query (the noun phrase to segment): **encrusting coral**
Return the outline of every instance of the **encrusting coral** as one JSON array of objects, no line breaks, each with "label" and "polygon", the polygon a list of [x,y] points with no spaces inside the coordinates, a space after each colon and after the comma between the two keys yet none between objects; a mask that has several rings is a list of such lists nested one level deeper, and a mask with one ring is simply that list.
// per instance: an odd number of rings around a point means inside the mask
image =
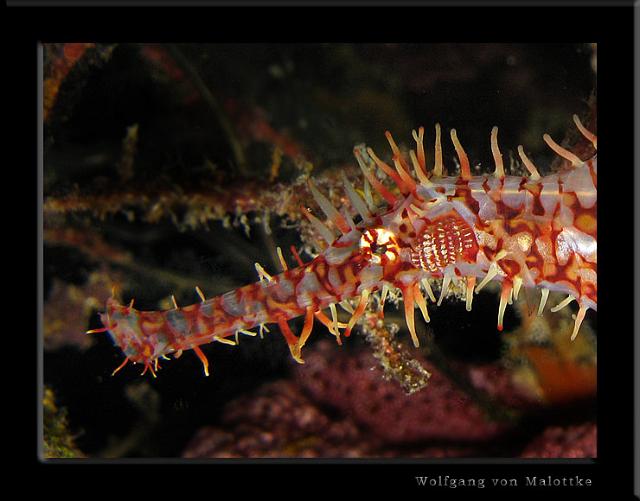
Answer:
[{"label": "encrusting coral", "polygon": [[341,355],[330,343],[318,343],[316,350],[306,356],[305,365],[296,369],[296,379],[304,390],[317,402],[341,410],[377,436],[389,443],[409,443],[430,440],[445,440],[462,442],[486,441],[504,432],[509,427],[508,423],[493,422],[480,407],[466,393],[459,389],[428,360],[419,361],[431,374],[428,386],[422,390],[407,396],[394,380],[385,381],[375,359],[369,352],[363,351],[355,356]]},{"label": "encrusting coral", "polygon": [[324,409],[308,397],[295,382],[278,381],[265,385],[255,392],[229,404],[224,414],[221,427],[204,427],[197,432],[183,452],[183,457],[190,458],[275,457],[299,457],[304,458],[327,457],[355,458],[364,457],[459,457],[476,455],[481,451],[472,444],[423,445],[406,449],[400,446],[390,446],[382,439],[369,431],[350,416],[336,416],[334,411]]},{"label": "encrusting coral", "polygon": [[597,428],[595,422],[588,422],[583,424],[566,426],[550,426],[541,434],[528,444],[522,454],[522,457],[529,458],[593,458],[597,456]]},{"label": "encrusting coral", "polygon": [[[305,365],[294,368],[294,380],[268,383],[257,390],[228,404],[222,416],[221,426],[205,426],[195,434],[183,452],[184,457],[464,457],[491,456],[562,457],[596,457],[595,435],[589,427],[550,427],[537,436],[535,429],[523,436],[518,427],[523,411],[539,409],[542,404],[511,381],[512,373],[495,365],[461,365],[460,372],[470,374],[479,392],[481,387],[492,392],[476,400],[429,361],[421,359],[420,363],[432,373],[428,387],[409,395],[394,379],[385,380],[378,362],[369,351],[362,349],[349,353],[328,341],[320,341],[308,352]],[[521,412],[496,418],[485,408],[486,398]],[[496,382],[490,389],[481,380],[488,375]],[[571,436],[580,439],[572,447]]]}]

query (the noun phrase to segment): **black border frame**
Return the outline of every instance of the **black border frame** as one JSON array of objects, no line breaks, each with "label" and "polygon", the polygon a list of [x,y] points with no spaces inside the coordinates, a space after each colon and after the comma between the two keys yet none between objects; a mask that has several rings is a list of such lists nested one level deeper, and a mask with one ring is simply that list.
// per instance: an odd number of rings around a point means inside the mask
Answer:
[{"label": "black border frame", "polygon": [[[630,220],[637,222],[634,212],[634,163],[629,161],[635,138],[632,119],[634,10],[629,7],[495,7],[417,8],[383,7],[324,9],[262,8],[266,2],[241,2],[247,7],[191,9],[13,8],[5,9],[6,80],[12,87],[5,95],[16,113],[4,122],[11,125],[11,161],[6,164],[9,190],[19,195],[20,210],[7,212],[4,217],[15,225],[10,231],[17,248],[24,249],[36,233],[34,258],[38,258],[38,171],[37,49],[39,41],[163,41],[391,41],[597,41],[600,156],[605,158],[600,177],[600,208],[598,217],[608,224],[601,225],[601,279],[604,290],[614,291],[601,297],[600,311],[603,336],[599,344],[598,457],[595,461],[537,460],[411,462],[355,461],[210,461],[160,460],[113,461],[79,460],[41,462],[37,456],[37,439],[30,442],[38,418],[20,418],[22,445],[15,450],[24,456],[18,464],[34,467],[33,479],[43,479],[25,486],[64,488],[64,492],[81,494],[138,492],[142,495],[219,495],[222,488],[234,496],[246,493],[298,496],[325,493],[332,495],[407,494],[442,497],[451,495],[488,496],[556,496],[614,493],[616,500],[633,496],[633,446],[634,358],[631,316],[634,309],[630,267],[635,260]],[[478,477],[570,476],[578,474],[593,479],[592,488],[533,488],[485,489],[464,490],[417,488],[415,475],[442,475]],[[8,399],[7,411],[34,410],[32,391],[38,387],[38,370],[32,370],[32,380],[26,375],[23,356],[14,355],[15,368],[6,368],[5,383],[21,398]],[[31,308],[31,294],[14,300],[28,311],[17,319],[33,319],[33,329],[19,322],[4,333],[19,345],[4,347],[16,354],[34,354],[38,319]],[[6,284],[37,283],[40,271],[22,250],[27,263],[10,267],[19,273]],[[82,488],[78,478],[94,479],[96,484]],[[26,210],[25,200],[37,202],[33,211]],[[16,171],[26,179],[12,183]],[[77,463],[93,465],[76,470]],[[261,21],[250,25],[249,18]]]}]

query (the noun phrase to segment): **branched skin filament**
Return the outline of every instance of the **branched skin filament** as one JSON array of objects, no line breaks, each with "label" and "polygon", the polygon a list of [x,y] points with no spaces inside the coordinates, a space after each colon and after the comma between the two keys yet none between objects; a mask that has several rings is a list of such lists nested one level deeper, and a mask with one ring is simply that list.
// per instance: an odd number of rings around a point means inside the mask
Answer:
[{"label": "branched skin filament", "polygon": [[[371,149],[353,151],[367,181],[386,203],[386,208],[373,207],[370,195],[365,202],[345,177],[345,189],[353,212],[360,216],[357,225],[346,211],[338,211],[310,180],[309,189],[330,222],[329,226],[304,210],[312,226],[327,242],[326,250],[305,265],[295,253],[299,266],[290,270],[278,249],[284,272],[272,276],[256,263],[260,281],[210,299],[197,289],[202,302],[181,308],[175,302],[172,310],[144,312],[110,298],[101,317],[104,327],[91,332],[108,331],[126,355],[126,361],[140,363],[155,376],[159,358],[193,348],[208,376],[208,362],[199,345],[216,341],[235,345],[239,335],[255,334],[251,329],[277,323],[294,359],[303,364],[301,351],[312,330],[315,319],[321,321],[341,344],[341,335],[348,337],[367,306],[372,291],[401,289],[407,326],[415,347],[420,344],[415,330],[414,309],[418,307],[426,321],[430,321],[423,291],[435,302],[428,279],[443,279],[438,305],[443,301],[452,280],[465,279],[467,286],[466,310],[471,310],[473,296],[491,280],[502,283],[497,326],[501,331],[506,305],[516,299],[521,287],[541,289],[540,314],[544,311],[549,291],[566,292],[568,299],[551,308],[554,312],[575,300],[579,306],[572,337],[576,336],[587,309],[597,310],[597,155],[583,161],[545,135],[544,141],[570,164],[558,173],[543,178],[520,146],[517,151],[531,176],[505,176],[497,143],[497,127],[490,134],[496,169],[494,173],[471,177],[469,161],[454,130],[450,134],[462,167],[460,177],[444,176],[439,124],[436,128],[435,165],[428,171],[423,143],[424,129],[413,133],[417,148],[403,155],[390,134],[386,134],[392,150],[394,168],[376,156]],[[335,305],[350,299],[358,299],[348,324],[337,322]],[[304,315],[304,326],[299,337],[291,331],[287,320]],[[384,171],[397,187],[395,191],[380,182],[375,170]],[[595,146],[598,140],[573,116],[579,130]],[[330,317],[322,311],[331,307]],[[332,227],[341,232],[337,238]]]}]

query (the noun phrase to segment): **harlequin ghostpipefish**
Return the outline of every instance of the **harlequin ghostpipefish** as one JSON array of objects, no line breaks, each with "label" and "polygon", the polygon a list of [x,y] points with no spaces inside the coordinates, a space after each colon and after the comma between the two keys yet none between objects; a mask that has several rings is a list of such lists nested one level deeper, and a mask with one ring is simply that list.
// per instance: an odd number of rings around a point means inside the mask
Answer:
[{"label": "harlequin ghostpipefish", "polygon": [[[502,330],[505,307],[517,297],[522,287],[541,289],[538,315],[543,313],[550,290],[568,294],[566,298],[550,310],[557,311],[576,299],[579,306],[571,339],[575,338],[588,309],[597,310],[597,154],[585,160],[557,144],[547,133],[542,138],[565,163],[559,172],[543,177],[520,145],[517,150],[529,176],[506,176],[497,139],[497,127],[492,128],[490,142],[496,170],[490,174],[472,177],[469,160],[453,128],[449,133],[459,161],[460,176],[448,176],[444,169],[440,125],[435,125],[434,168],[428,171],[423,141],[424,129],[414,130],[415,149],[404,155],[389,132],[385,132],[392,151],[393,168],[368,148],[356,147],[353,152],[365,177],[364,200],[343,173],[344,188],[353,212],[338,211],[310,180],[310,192],[329,220],[325,224],[302,208],[310,223],[329,245],[311,261],[305,264],[291,247],[299,266],[290,270],[278,247],[278,254],[285,272],[272,276],[256,263],[260,281],[207,300],[197,287],[202,303],[185,306],[163,311],[139,311],[110,297],[101,318],[104,327],[90,332],[108,332],[127,357],[114,374],[129,361],[140,363],[155,376],[159,358],[193,348],[208,375],[208,362],[199,345],[215,341],[232,344],[239,333],[255,335],[251,328],[266,329],[265,324],[277,323],[294,359],[302,364],[301,351],[312,330],[315,319],[323,323],[341,344],[341,334],[348,337],[376,290],[382,306],[390,291],[401,290],[407,327],[416,348],[419,344],[413,315],[416,305],[427,323],[429,318],[425,296],[440,305],[454,279],[466,287],[466,310],[471,311],[473,296],[491,281],[501,282],[497,329]],[[597,137],[573,117],[580,133],[597,149]],[[304,315],[304,324],[299,337],[292,332],[287,321]],[[336,303],[352,313],[348,323],[338,322]],[[378,168],[394,182],[398,189],[387,188],[375,174]],[[443,279],[440,295],[436,302],[429,279]],[[386,208],[374,206],[371,187],[386,201]],[[322,311],[329,307],[331,317]]]}]

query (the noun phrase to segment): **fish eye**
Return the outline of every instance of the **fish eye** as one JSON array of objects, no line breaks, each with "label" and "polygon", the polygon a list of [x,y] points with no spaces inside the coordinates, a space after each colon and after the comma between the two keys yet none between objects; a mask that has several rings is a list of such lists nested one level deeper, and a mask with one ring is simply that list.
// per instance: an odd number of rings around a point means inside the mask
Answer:
[{"label": "fish eye", "polygon": [[388,260],[395,260],[397,256],[398,245],[394,233],[384,228],[373,228],[364,231],[360,240],[360,249],[371,252],[372,260],[377,263],[381,262],[381,257],[385,255]]},{"label": "fish eye", "polygon": [[379,255],[384,254],[387,250],[387,246],[386,244],[378,245],[377,243],[373,243],[371,246],[371,252]]}]

